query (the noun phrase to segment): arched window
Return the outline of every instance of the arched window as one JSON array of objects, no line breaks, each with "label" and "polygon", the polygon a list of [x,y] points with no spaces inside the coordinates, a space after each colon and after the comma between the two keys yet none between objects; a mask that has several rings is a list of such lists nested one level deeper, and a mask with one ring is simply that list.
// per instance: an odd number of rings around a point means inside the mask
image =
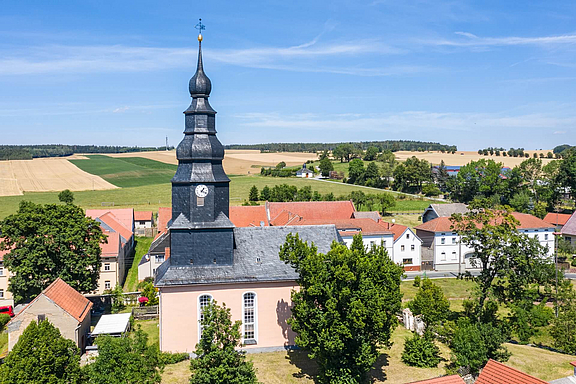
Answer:
[{"label": "arched window", "polygon": [[210,304],[212,300],[212,296],[208,294],[204,294],[200,296],[199,295],[198,308],[198,339],[200,339],[202,335],[203,328],[202,325],[202,321],[204,320],[204,316],[203,312],[206,307]]},{"label": "arched window", "polygon": [[243,338],[245,344],[256,344],[257,338],[256,299],[256,293],[252,292],[248,292],[243,294]]}]

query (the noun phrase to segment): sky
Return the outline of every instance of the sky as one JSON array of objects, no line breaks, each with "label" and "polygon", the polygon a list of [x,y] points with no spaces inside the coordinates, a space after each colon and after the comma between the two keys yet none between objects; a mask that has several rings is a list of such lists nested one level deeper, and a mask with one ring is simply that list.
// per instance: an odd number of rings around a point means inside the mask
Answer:
[{"label": "sky", "polygon": [[188,81],[195,71],[198,47],[196,26],[200,17],[206,28],[203,34],[204,69],[212,82],[211,104],[217,112],[218,137],[223,144],[244,144],[270,142],[329,142],[383,140],[420,140],[455,145],[463,151],[489,147],[548,149],[563,143],[576,144],[576,1],[537,1],[353,0],[231,1],[114,1],[100,0],[64,1],[0,1],[0,144],[74,144],[163,146],[167,135],[170,145],[175,145],[183,138],[184,120],[182,113],[189,105]]}]

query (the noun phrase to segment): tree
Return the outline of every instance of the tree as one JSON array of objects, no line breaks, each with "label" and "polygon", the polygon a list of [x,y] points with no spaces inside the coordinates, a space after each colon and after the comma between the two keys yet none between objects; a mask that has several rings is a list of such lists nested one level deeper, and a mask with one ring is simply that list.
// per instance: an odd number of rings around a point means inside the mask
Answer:
[{"label": "tree", "polygon": [[261,192],[260,194],[260,198],[262,201],[266,201],[270,200],[271,196],[270,188],[267,185],[263,187]]},{"label": "tree", "polygon": [[478,288],[475,312],[478,322],[486,313],[485,301],[491,297],[504,304],[512,304],[525,300],[535,294],[541,285],[550,285],[554,278],[554,268],[549,257],[544,257],[548,251],[538,243],[537,239],[531,238],[517,230],[518,222],[508,211],[501,209],[488,209],[478,206],[471,205],[472,210],[465,215],[455,214],[452,218],[455,230],[462,236],[461,242],[473,250],[474,256],[472,262],[476,268],[480,268],[479,276],[466,276],[471,280],[475,282]]},{"label": "tree", "polygon": [[366,151],[364,158],[365,161],[371,161],[375,160],[378,155],[378,148],[374,146],[369,146]]},{"label": "tree", "polygon": [[319,166],[321,173],[323,177],[327,177],[330,175],[330,171],[334,171],[334,167],[331,161],[328,157],[323,158],[325,159],[320,160]]},{"label": "tree", "polygon": [[401,356],[402,360],[406,365],[424,368],[430,368],[437,367],[441,360],[439,347],[434,342],[434,338],[430,332],[426,332],[422,337],[415,332],[411,338],[405,338],[404,349]]},{"label": "tree", "polygon": [[111,310],[112,313],[117,313],[125,308],[123,290],[121,285],[117,284],[116,285],[113,290],[105,290],[104,293],[106,294],[110,294],[111,296],[112,301]]},{"label": "tree", "polygon": [[559,304],[558,309],[558,317],[553,320],[550,333],[554,339],[554,346],[568,354],[576,354],[576,332],[574,332],[576,325],[576,293],[573,288],[571,280],[565,280],[561,281],[558,300]]},{"label": "tree", "polygon": [[98,222],[86,216],[81,208],[71,204],[62,205],[56,204],[42,205],[24,201],[20,203],[18,212],[7,217],[0,223],[0,231],[4,239],[0,244],[0,248],[9,251],[4,257],[5,267],[15,275],[10,278],[8,290],[13,293],[14,301],[20,303],[35,297],[58,277],[80,292],[85,293],[92,292],[97,288],[100,268],[101,243],[105,242],[106,237],[103,233]]},{"label": "tree", "polygon": [[[456,177],[451,180],[450,187],[451,197],[457,201],[468,203],[478,196],[490,198],[494,196],[500,196],[507,188],[500,175],[502,167],[502,163],[497,163],[493,160],[479,159],[481,160],[471,162],[466,165],[461,167]],[[514,191],[510,191],[512,194]]]},{"label": "tree", "polygon": [[89,378],[88,383],[93,384],[155,384],[161,382],[160,369],[164,368],[160,356],[158,345],[148,345],[148,335],[139,328],[129,337],[114,337],[107,335],[97,337],[95,343],[98,347],[98,355],[93,363],[89,364],[85,369]]},{"label": "tree", "polygon": [[353,184],[359,184],[363,182],[365,169],[364,168],[364,162],[360,159],[352,159],[349,164],[348,179],[348,183]]},{"label": "tree", "polygon": [[426,196],[432,197],[440,195],[441,191],[440,190],[436,185],[432,184],[425,184],[422,188],[422,193]]},{"label": "tree", "polygon": [[222,308],[213,302],[203,309],[203,318],[201,322],[202,330],[201,338],[196,347],[195,353],[197,358],[191,360],[191,368],[192,374],[190,384],[257,384],[256,372],[251,361],[246,361],[245,352],[236,349],[240,344],[241,336],[240,329],[242,322],[237,320],[232,324],[230,309],[223,304]]},{"label": "tree", "polygon": [[74,194],[69,189],[65,189],[58,194],[58,198],[60,202],[63,202],[67,204],[73,204],[74,200]]},{"label": "tree", "polygon": [[380,182],[380,172],[378,166],[375,162],[370,162],[368,165],[364,174],[365,185],[376,187],[380,186],[379,180]]},{"label": "tree", "polygon": [[380,211],[382,215],[386,215],[388,209],[394,207],[396,203],[396,201],[394,197],[391,193],[382,193],[377,195],[376,196],[377,202],[380,206]]},{"label": "tree", "polygon": [[559,165],[557,177],[556,179],[557,185],[570,189],[570,192],[573,199],[576,199],[576,149],[570,149],[563,152],[565,153],[564,158]]},{"label": "tree", "polygon": [[155,288],[152,282],[147,282],[143,287],[141,293],[142,296],[148,298],[148,300],[146,303],[147,306],[159,305],[159,299],[157,293],[157,288]]},{"label": "tree", "polygon": [[80,366],[80,352],[72,340],[62,337],[59,330],[48,321],[44,320],[37,324],[34,320],[28,325],[9,354],[0,368],[0,383],[7,384],[48,383],[60,384],[79,383],[83,382]]},{"label": "tree", "polygon": [[457,367],[464,367],[468,369],[473,373],[477,373],[490,359],[501,361],[505,361],[509,358],[509,353],[502,345],[507,339],[507,335],[502,328],[497,326],[492,323],[485,323],[475,322],[467,318],[459,318],[453,334],[449,342],[449,346],[453,354],[452,359],[453,364]]},{"label": "tree", "polygon": [[329,152],[326,148],[325,150],[323,150],[319,156],[319,159],[320,161],[325,159],[328,158],[329,158]]},{"label": "tree", "polygon": [[249,195],[249,201],[257,202],[260,199],[259,194],[258,188],[254,185],[253,185],[250,190]]},{"label": "tree", "polygon": [[402,268],[391,261],[384,247],[378,246],[366,249],[363,244],[361,235],[355,236],[349,250],[345,245],[334,242],[327,254],[318,253],[316,247],[301,240],[298,235],[289,234],[280,251],[280,259],[291,265],[299,275],[297,282],[300,287],[300,291],[292,291],[292,315],[288,322],[296,334],[296,344],[309,352],[309,357],[316,360],[319,367],[319,383],[359,383],[364,381],[366,373],[370,370],[379,354],[378,348],[389,344],[391,334],[397,323],[396,314],[401,308],[400,280],[403,273]]},{"label": "tree", "polygon": [[448,183],[449,177],[447,169],[443,160],[441,160],[441,162],[437,170],[436,177],[436,182],[438,186],[441,191],[445,191]]},{"label": "tree", "polygon": [[278,168],[278,170],[286,167],[286,163],[283,161],[279,162],[275,167],[277,170]]},{"label": "tree", "polygon": [[408,303],[408,306],[415,315],[422,315],[423,320],[427,326],[438,324],[447,319],[449,314],[450,304],[448,300],[443,293],[442,288],[433,283],[431,279],[424,278],[413,300]]}]

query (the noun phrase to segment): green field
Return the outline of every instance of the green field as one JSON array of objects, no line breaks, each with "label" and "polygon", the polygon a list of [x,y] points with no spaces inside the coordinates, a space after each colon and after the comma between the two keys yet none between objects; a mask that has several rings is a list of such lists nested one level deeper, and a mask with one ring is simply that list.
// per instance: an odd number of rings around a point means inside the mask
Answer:
[{"label": "green field", "polygon": [[[85,171],[99,176],[122,188],[111,190],[85,191],[74,192],[75,203],[84,208],[121,207],[132,207],[137,210],[151,210],[156,211],[161,206],[171,206],[171,181],[177,166],[139,157],[117,158],[101,155],[88,155],[89,159],[69,160]],[[260,190],[266,185],[270,187],[282,184],[294,185],[299,188],[308,186],[322,194],[332,193],[336,196],[345,195],[355,190],[362,191],[367,194],[374,193],[380,193],[380,190],[363,188],[359,186],[342,183],[330,183],[312,179],[265,177],[257,175],[243,175],[241,176],[230,176],[230,205],[240,205],[247,200],[250,188],[254,185]],[[58,202],[58,192],[31,192],[16,196],[0,196],[0,219],[17,211],[20,201],[26,200],[44,204]],[[389,211],[394,212],[416,211],[421,212],[431,203],[425,199],[408,199],[397,199],[395,207]]]},{"label": "green field", "polygon": [[169,183],[176,170],[177,166],[172,164],[168,164],[140,157],[134,157],[118,158],[101,155],[87,155],[89,159],[73,160],[68,160],[75,165],[86,172],[96,175],[117,186],[123,188]]}]

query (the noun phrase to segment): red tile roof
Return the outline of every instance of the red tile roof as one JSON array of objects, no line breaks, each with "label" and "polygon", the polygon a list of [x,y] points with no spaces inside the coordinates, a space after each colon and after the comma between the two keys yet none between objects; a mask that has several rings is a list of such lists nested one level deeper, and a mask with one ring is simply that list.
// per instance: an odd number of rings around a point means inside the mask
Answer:
[{"label": "red tile roof", "polygon": [[465,384],[464,380],[458,375],[456,374],[454,375],[439,377],[431,379],[419,381],[411,383],[409,384],[461,384]]},{"label": "red tile roof", "polygon": [[158,226],[158,232],[163,232],[167,230],[167,225],[170,220],[171,220],[172,214],[172,208],[170,207],[159,207],[157,226]]},{"label": "red tile roof", "polygon": [[297,225],[295,224],[304,218],[291,212],[286,210],[282,210],[279,214],[275,216],[271,216],[270,225],[275,226]]},{"label": "red tile roof", "polygon": [[121,223],[127,228],[132,231],[134,227],[134,212],[133,208],[126,208],[122,209],[86,209],[86,215],[95,219],[107,213],[112,213],[117,219]]},{"label": "red tile roof", "polygon": [[[553,228],[553,225],[550,224],[541,219],[529,214],[515,212],[511,212],[512,216],[519,221],[518,229],[530,229]],[[431,232],[449,232],[454,230],[451,228],[453,224],[449,217],[439,217],[415,227],[415,229]]]},{"label": "red tile roof", "polygon": [[85,317],[90,311],[92,304],[89,300],[61,279],[59,277],[42,292],[42,293],[78,321],[82,322]]},{"label": "red tile roof", "polygon": [[229,206],[229,217],[232,222],[235,226],[240,227],[260,226],[260,223],[263,222],[265,226],[269,225],[267,217],[266,206]]},{"label": "red tile roof", "polygon": [[270,219],[277,217],[283,210],[287,211],[306,219],[348,219],[352,218],[355,211],[352,201],[314,201],[312,202],[268,202],[267,205],[269,211]]},{"label": "red tile roof", "polygon": [[127,241],[133,236],[133,232],[129,229],[124,226],[115,215],[110,212],[108,212],[98,218],[108,226],[114,231],[118,233]]},{"label": "red tile roof", "polygon": [[543,220],[548,223],[554,225],[561,225],[561,226],[565,225],[568,220],[572,215],[570,214],[560,214],[550,212],[545,216]]},{"label": "red tile roof", "polygon": [[408,227],[403,225],[398,224],[394,224],[383,221],[379,221],[379,224],[385,228],[387,230],[393,233],[394,235],[394,241],[401,237]]},{"label": "red tile roof", "polygon": [[137,221],[152,221],[153,217],[153,212],[151,211],[134,211],[134,220]]},{"label": "red tile roof", "polygon": [[289,225],[321,225],[334,224],[340,233],[345,232],[345,235],[350,235],[361,232],[364,235],[392,235],[392,232],[386,229],[381,225],[368,218],[360,218],[358,219],[338,219],[330,220],[308,219],[304,219]]},{"label": "red tile roof", "polygon": [[485,367],[481,371],[475,384],[546,384],[547,382],[532,376],[493,360],[489,360]]},{"label": "red tile roof", "polygon": [[119,252],[120,248],[120,238],[118,233],[116,232],[105,231],[104,234],[108,236],[107,239],[107,243],[103,244],[99,244],[102,251],[101,257],[118,257]]}]

